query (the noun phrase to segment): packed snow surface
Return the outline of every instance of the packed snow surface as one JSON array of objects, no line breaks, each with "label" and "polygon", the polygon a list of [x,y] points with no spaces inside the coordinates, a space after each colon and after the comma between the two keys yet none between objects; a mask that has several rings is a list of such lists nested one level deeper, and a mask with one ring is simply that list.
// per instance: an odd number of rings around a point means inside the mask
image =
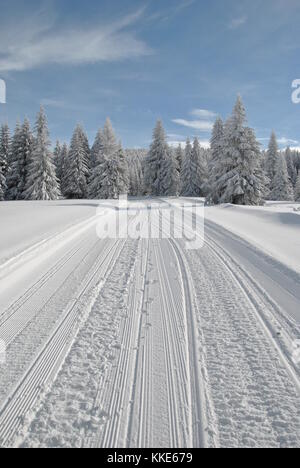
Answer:
[{"label": "packed snow surface", "polygon": [[[91,201],[0,203],[0,340],[6,344],[6,352],[0,362],[0,447],[300,447],[300,340],[299,243],[300,233],[298,205],[272,203],[260,208],[225,206],[206,208],[205,230],[201,229],[204,212],[193,213],[191,206],[200,200],[186,199],[183,218],[181,206],[166,198],[124,202]],[[124,235],[126,212],[130,236],[99,237],[105,226],[113,222],[116,212],[121,218],[121,230]],[[146,238],[150,211],[154,236]],[[192,231],[195,215],[199,223],[197,232]],[[168,214],[172,226],[160,222]],[[180,234],[180,224],[184,217],[184,237]]]}]

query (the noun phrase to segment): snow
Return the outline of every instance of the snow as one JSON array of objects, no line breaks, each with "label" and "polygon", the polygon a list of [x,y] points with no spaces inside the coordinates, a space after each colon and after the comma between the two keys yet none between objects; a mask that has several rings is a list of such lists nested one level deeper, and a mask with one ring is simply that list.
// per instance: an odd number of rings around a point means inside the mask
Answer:
[{"label": "snow", "polygon": [[[0,365],[0,446],[7,447],[236,447],[300,447],[300,366],[295,357],[295,345],[300,336],[300,311],[299,271],[295,269],[295,278],[274,266],[276,261],[292,269],[299,253],[299,204],[271,202],[260,208],[231,206],[207,207],[205,244],[197,250],[187,250],[187,239],[191,239],[191,199],[187,199],[189,207],[185,216],[186,240],[176,236],[148,239],[99,239],[96,233],[97,217],[108,205],[108,201],[6,202],[0,204],[1,227],[0,238],[0,339],[6,343],[6,361]],[[149,208],[154,209],[154,224],[158,231],[161,214],[172,207],[178,220],[180,209],[173,199],[129,201],[131,231],[136,231],[136,224],[147,225]],[[274,264],[264,260],[267,254],[272,256]],[[168,226],[162,225],[161,230],[164,235]],[[21,229],[16,231],[16,218]]]},{"label": "snow", "polygon": [[65,201],[45,202],[40,201],[34,202],[2,202],[0,205],[0,222],[1,226],[0,233],[0,265],[36,243],[44,240],[64,230],[68,227],[95,215],[98,204],[90,201]]},{"label": "snow", "polygon": [[259,249],[298,273],[300,273],[300,204],[287,202],[267,202],[265,207],[237,206],[228,204],[205,208],[205,215],[206,219],[220,225],[251,243]]}]

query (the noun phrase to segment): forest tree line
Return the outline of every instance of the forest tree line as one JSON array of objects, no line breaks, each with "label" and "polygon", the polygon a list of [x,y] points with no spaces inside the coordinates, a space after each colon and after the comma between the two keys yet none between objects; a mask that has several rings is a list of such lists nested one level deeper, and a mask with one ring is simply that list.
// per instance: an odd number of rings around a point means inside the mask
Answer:
[{"label": "forest tree line", "polygon": [[218,117],[213,128],[209,150],[201,147],[198,138],[188,139],[185,144],[174,148],[169,146],[162,122],[158,121],[154,129],[152,143],[149,150],[141,149],[124,149],[116,137],[111,122],[107,119],[103,128],[99,129],[92,147],[82,126],[76,126],[69,146],[65,143],[58,142],[52,152],[45,110],[41,107],[33,132],[27,118],[22,125],[18,122],[12,137],[8,125],[2,125],[0,133],[0,200],[56,200],[61,198],[72,199],[114,199],[125,194],[132,196],[181,196],[204,197],[211,203],[229,203],[245,205],[261,205],[266,200],[300,201],[300,153],[289,148],[284,151],[279,150],[275,132],[272,133],[267,151],[262,151],[254,132],[247,124],[246,112],[242,101],[239,96],[232,113],[226,121]]}]

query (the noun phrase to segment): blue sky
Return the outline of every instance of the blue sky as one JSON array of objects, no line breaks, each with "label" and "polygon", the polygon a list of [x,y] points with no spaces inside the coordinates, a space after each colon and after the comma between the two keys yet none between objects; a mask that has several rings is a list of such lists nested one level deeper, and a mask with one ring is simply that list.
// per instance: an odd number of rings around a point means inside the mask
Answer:
[{"label": "blue sky", "polygon": [[292,81],[300,77],[300,0],[150,0],[146,1],[124,0],[90,0],[38,1],[0,0],[0,78],[5,79],[7,86],[7,105],[0,105],[0,122],[7,120],[12,128],[17,118],[23,119],[25,115],[33,122],[40,103],[46,107],[52,140],[68,141],[77,122],[83,124],[92,142],[98,128],[103,125],[106,116],[110,116],[117,132],[125,147],[148,147],[156,118],[162,118],[170,141],[175,142],[197,135],[205,145],[209,139],[211,124],[216,114],[226,117],[230,113],[237,94],[241,93],[247,108],[249,123],[255,129],[262,144],[266,145],[273,128],[276,132],[283,148],[287,144],[300,148],[300,105],[291,103]]}]

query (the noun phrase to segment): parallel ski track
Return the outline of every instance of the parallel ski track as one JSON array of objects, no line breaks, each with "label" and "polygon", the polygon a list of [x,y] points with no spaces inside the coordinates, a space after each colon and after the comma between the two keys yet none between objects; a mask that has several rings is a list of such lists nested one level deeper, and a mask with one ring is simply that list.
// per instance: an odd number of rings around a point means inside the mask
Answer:
[{"label": "parallel ski track", "polygon": [[[84,247],[84,239],[74,247],[65,255],[52,267],[34,284],[3,313],[0,317],[0,337],[6,344],[7,348],[14,340],[26,327],[33,317],[37,315],[39,311],[32,307],[28,307],[20,313],[20,309],[23,309],[26,304],[34,295],[39,294],[42,288],[46,285],[48,281],[60,272]],[[52,295],[45,305],[51,300],[61,286],[59,283],[57,287]],[[94,243],[91,249],[95,247]]]},{"label": "parallel ski track", "polygon": [[22,425],[24,416],[33,408],[40,394],[41,390],[45,384],[49,384],[55,377],[73,341],[77,328],[77,324],[81,314],[80,305],[80,301],[92,286],[93,281],[97,278],[107,278],[108,273],[116,262],[124,245],[125,241],[115,241],[106,254],[104,258],[102,257],[92,268],[89,275],[85,278],[80,292],[73,302],[65,312],[64,316],[45,345],[40,351],[35,360],[20,381],[15,389],[8,398],[0,410],[0,446],[4,447],[8,446],[13,437]]},{"label": "parallel ski track", "polygon": [[[129,316],[125,323],[121,339],[122,346],[117,365],[113,372],[114,378],[112,382],[106,387],[106,391],[100,395],[98,403],[109,402],[104,405],[110,417],[105,426],[105,431],[101,438],[97,440],[97,447],[109,448],[116,446],[120,441],[121,413],[129,402],[126,399],[127,387],[126,383],[128,378],[130,378],[130,368],[132,368],[131,355],[131,351],[134,344],[139,347],[139,340],[135,344],[136,332],[138,327],[140,336],[141,330],[141,317],[144,300],[139,301],[139,284],[135,284],[135,278],[132,282],[131,292],[129,299]],[[148,261],[148,245],[147,248],[147,253],[145,257],[146,261],[143,264],[143,270],[142,274],[143,282],[141,286],[142,290],[145,291],[146,274],[146,268]],[[136,381],[136,375],[134,372],[133,380]],[[128,441],[123,440],[124,447]],[[139,318],[139,324],[136,323],[137,318]]]},{"label": "parallel ski track", "polygon": [[[291,360],[292,341],[299,337],[299,328],[298,335],[294,325],[286,318],[280,308],[267,294],[251,276],[246,271],[242,265],[236,263],[233,257],[218,243],[210,236],[206,232],[203,240],[199,233],[197,235],[211,251],[214,256],[224,265],[231,275],[233,279],[246,296],[252,305],[262,326],[266,336],[278,353],[283,364],[294,382],[299,394],[300,392],[300,381],[299,370]],[[266,315],[261,304],[267,304],[269,313],[271,313],[271,317]],[[286,346],[280,339],[281,334],[287,339],[288,345]],[[200,257],[199,251],[195,250],[195,254]],[[277,327],[274,325],[273,321],[277,322]],[[280,322],[277,321],[280,316]],[[280,328],[280,334],[277,333]]]}]

